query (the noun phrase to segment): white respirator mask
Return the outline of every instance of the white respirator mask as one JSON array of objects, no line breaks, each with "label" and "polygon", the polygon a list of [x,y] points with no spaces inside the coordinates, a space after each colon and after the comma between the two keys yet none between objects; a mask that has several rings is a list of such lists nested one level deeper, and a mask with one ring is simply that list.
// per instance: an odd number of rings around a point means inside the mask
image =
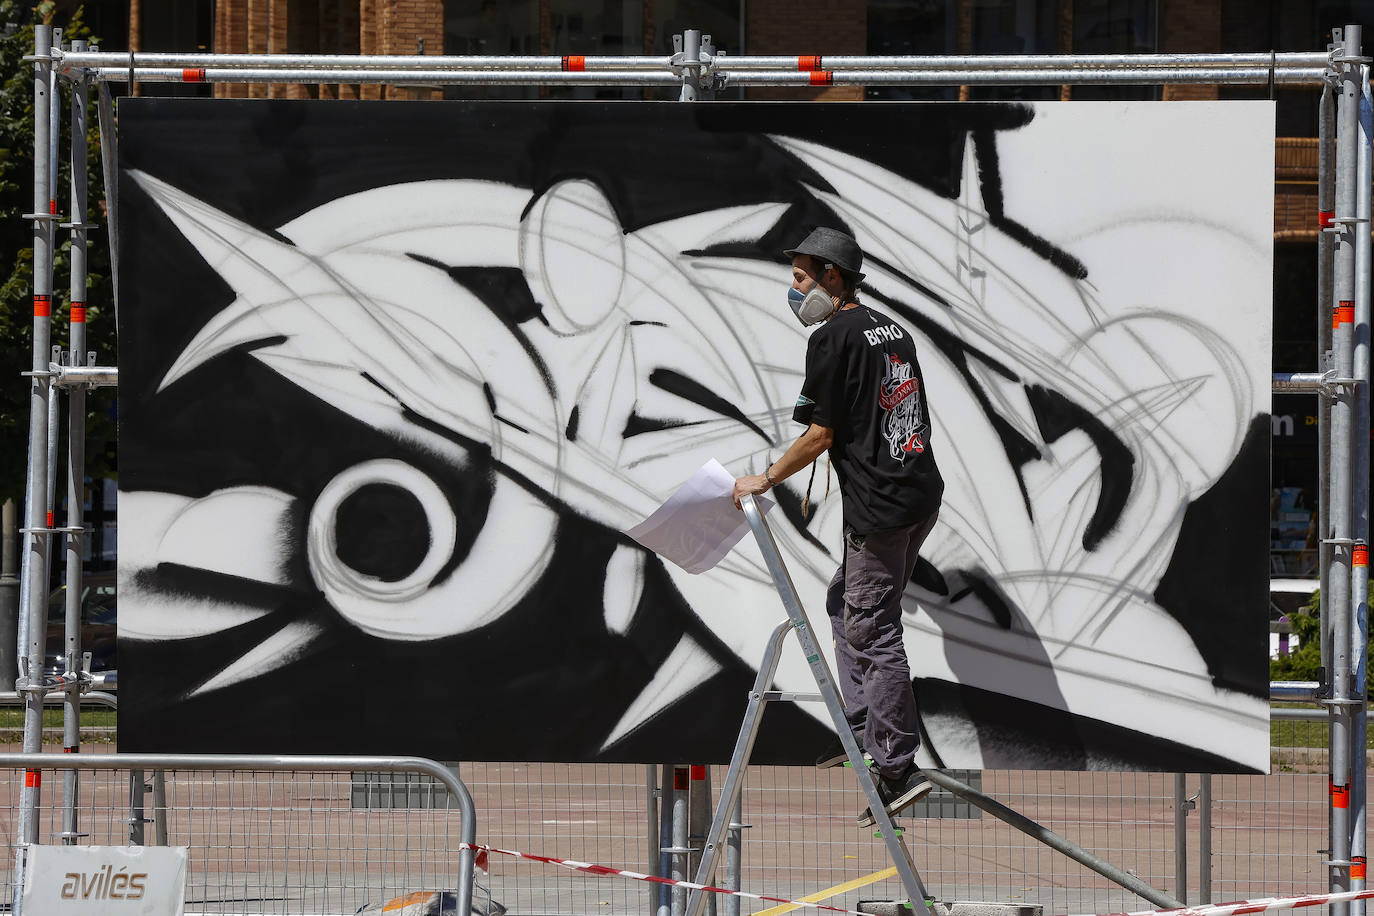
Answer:
[{"label": "white respirator mask", "polygon": [[834,313],[837,307],[831,297],[817,283],[811,290],[804,294],[794,288],[789,288],[787,295],[789,305],[802,325],[809,326],[825,321]]}]

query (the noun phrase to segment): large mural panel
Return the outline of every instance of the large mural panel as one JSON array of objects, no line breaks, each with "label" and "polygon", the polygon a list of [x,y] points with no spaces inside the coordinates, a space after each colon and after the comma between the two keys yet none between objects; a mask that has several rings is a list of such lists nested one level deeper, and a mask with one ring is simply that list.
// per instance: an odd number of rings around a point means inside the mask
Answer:
[{"label": "large mural panel", "polygon": [[[726,761],[767,636],[784,612],[749,538],[710,573],[688,576],[623,535],[711,457],[734,473],[758,472],[802,430],[791,422],[808,337],[784,301],[790,271],[781,253],[818,224],[848,229],[865,249],[863,299],[915,333],[933,415],[932,445],[947,483],[945,505],[906,595],[907,642],[922,716],[923,764],[957,767],[1136,768],[1188,771],[1268,770],[1266,593],[1273,116],[1270,103],[858,104],[375,103],[130,99],[120,109],[121,284],[120,575],[121,747],[128,750],[414,753],[455,760]],[[777,488],[771,523],[816,625],[841,541],[840,499],[822,459],[805,515],[806,473]],[[822,707],[778,704],[767,713],[756,761],[811,763],[830,729]],[[791,647],[778,687],[813,691],[804,659]]]}]

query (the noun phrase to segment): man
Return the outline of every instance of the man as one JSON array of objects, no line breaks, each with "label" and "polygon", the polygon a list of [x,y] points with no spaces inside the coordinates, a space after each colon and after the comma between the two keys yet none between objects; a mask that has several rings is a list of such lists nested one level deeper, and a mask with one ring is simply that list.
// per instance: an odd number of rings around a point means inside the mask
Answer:
[{"label": "man", "polygon": [[[827,603],[847,716],[858,740],[873,760],[880,795],[889,814],[924,796],[933,788],[913,762],[919,742],[916,700],[902,640],[901,597],[917,561],[919,548],[934,526],[944,486],[932,452],[925,388],[911,335],[888,317],[857,301],[863,254],[853,237],[831,228],[817,228],[798,246],[783,253],[793,260],[789,305],[804,325],[820,324],[809,339],[803,386],[792,417],[808,428],[763,474],[737,478],[732,495],[737,505],[745,494],[762,494],[829,451],[840,482],[844,523],[843,559],[828,588]],[[832,765],[845,759],[842,750],[823,756],[818,765]],[[867,809],[858,822],[864,827],[874,821]]]}]

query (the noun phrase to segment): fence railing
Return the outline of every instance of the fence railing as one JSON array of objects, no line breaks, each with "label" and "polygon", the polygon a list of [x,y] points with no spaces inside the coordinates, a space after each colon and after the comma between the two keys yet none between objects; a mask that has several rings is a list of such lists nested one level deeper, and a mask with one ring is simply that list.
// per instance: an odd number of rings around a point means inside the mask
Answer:
[{"label": "fence railing", "polygon": [[[91,743],[113,723],[91,716],[83,740],[93,755],[1,755],[0,818],[17,815],[24,769],[80,768],[77,821],[83,844],[127,844],[134,808],[150,825],[163,821],[168,844],[189,846],[188,913],[345,914],[416,891],[457,891],[465,873],[460,846],[467,842],[641,870],[652,858],[646,826],[652,803],[642,765],[470,762],[457,767],[399,758],[196,758],[119,754],[114,743]],[[1271,773],[1266,776],[1213,776],[1210,895],[1200,881],[1199,776],[1185,777],[1183,835],[1176,828],[1173,774],[987,770],[975,775],[983,791],[1153,885],[1192,903],[1325,890],[1327,731],[1324,720],[1274,719]],[[745,777],[742,888],[793,899],[850,884],[824,902],[852,910],[862,900],[892,900],[904,896],[881,841],[853,823],[864,802],[849,770],[758,766]],[[987,900],[1040,904],[1048,914],[1148,909],[1148,903],[994,819],[938,793],[901,824],[930,893],[944,900]],[[518,859],[493,855],[474,902],[485,913],[491,900],[526,914],[640,914],[653,912],[652,885],[586,876]],[[58,843],[65,803],[59,779],[46,779],[39,815],[39,842]],[[465,787],[473,811],[483,811],[483,834],[466,834],[452,780]],[[13,890],[13,849],[0,863],[0,901]],[[1183,844],[1189,887],[1180,887],[1175,853]],[[141,794],[130,797],[132,770],[143,771]],[[165,800],[150,792],[156,772],[163,773]],[[712,767],[711,784],[721,785],[725,768]],[[743,913],[770,908],[745,901]],[[150,826],[145,842],[156,843],[159,833]],[[60,727],[52,728],[51,743],[60,744]]]},{"label": "fence railing", "polygon": [[[1192,806],[1183,823],[1189,887],[1179,887],[1176,864],[1175,795],[1173,774],[1048,771],[982,771],[982,791],[1153,885],[1192,903],[1325,891],[1326,779],[1324,752],[1279,748],[1269,776],[1213,776],[1211,894],[1199,885],[1200,812]],[[854,824],[864,801],[848,770],[752,766],[744,779],[742,889],[794,899],[858,881],[859,885],[825,898],[827,904],[853,910],[860,900],[896,900],[905,895],[895,876],[881,840]],[[503,848],[641,870],[649,855],[643,767],[637,765],[463,764],[463,776],[486,815],[483,842]],[[1043,905],[1045,913],[1118,912],[1151,908],[1150,904],[999,821],[935,795],[925,810],[954,816],[903,818],[899,821],[928,890],[941,900],[984,900]],[[488,882],[494,897],[527,913],[652,913],[651,892],[643,883],[589,878],[523,860],[493,857]],[[1197,805],[1200,776],[1186,776],[1185,804]],[[1323,724],[1301,722],[1315,744],[1325,741]],[[712,767],[711,783],[721,785],[726,768]],[[744,901],[743,913],[771,908]]]},{"label": "fence railing", "polygon": [[[435,761],[411,757],[286,757],[229,755],[99,754],[36,754],[0,753],[0,771],[9,770],[4,815],[13,823],[21,806],[21,788],[38,774],[77,770],[77,843],[84,845],[128,845],[132,814],[151,823],[164,819],[167,844],[190,848],[186,900],[188,913],[353,913],[370,904],[380,904],[412,892],[452,892],[461,914],[472,910],[476,811],[471,794],[455,773]],[[426,793],[443,795],[443,802],[425,807],[377,807],[357,798],[355,786],[366,773],[415,778]],[[42,793],[37,818],[39,843],[59,845],[66,802],[58,779],[38,779],[51,787]],[[141,777],[131,799],[128,774],[163,774],[162,796],[146,802]],[[14,896],[16,877],[11,867],[0,872],[5,900]],[[487,895],[481,892],[477,903],[487,912]]]}]

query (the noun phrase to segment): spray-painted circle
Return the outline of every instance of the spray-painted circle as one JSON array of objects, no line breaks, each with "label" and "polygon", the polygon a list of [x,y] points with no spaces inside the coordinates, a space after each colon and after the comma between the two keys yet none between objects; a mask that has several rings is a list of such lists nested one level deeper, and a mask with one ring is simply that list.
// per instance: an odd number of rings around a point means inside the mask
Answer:
[{"label": "spray-painted circle", "polygon": [[521,222],[519,232],[519,263],[534,295],[544,307],[543,317],[556,333],[581,333],[598,326],[618,303],[627,270],[624,232],[612,205],[598,185],[586,180],[567,180],[554,185],[535,201]]},{"label": "spray-painted circle", "polygon": [[[407,601],[423,593],[452,556],[456,539],[457,519],[443,492],[432,479],[412,466],[394,459],[378,459],[360,463],[340,473],[323,488],[312,509],[307,529],[307,554],[311,571],[316,583],[336,608],[365,629],[386,629],[394,604]],[[429,545],[424,557],[410,574],[397,581],[387,581],[351,568],[338,557],[337,516],[343,502],[363,487],[373,484],[389,485],[404,489],[418,500],[424,512],[429,531]]]}]

